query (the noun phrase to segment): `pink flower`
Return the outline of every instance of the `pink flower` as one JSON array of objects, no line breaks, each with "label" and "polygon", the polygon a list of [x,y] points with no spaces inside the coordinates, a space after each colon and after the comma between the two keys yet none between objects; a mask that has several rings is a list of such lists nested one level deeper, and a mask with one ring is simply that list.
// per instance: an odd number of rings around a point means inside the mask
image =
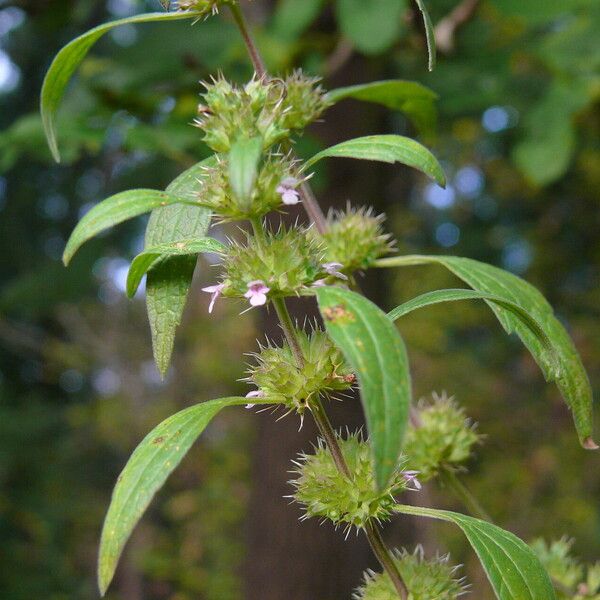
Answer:
[{"label": "pink flower", "polygon": [[262,280],[257,280],[247,283],[248,290],[243,296],[248,299],[252,307],[260,306],[266,304],[267,300],[267,294],[270,290]]},{"label": "pink flower", "polygon": [[296,178],[292,177],[285,177],[280,183],[276,189],[277,193],[281,195],[282,200],[285,205],[294,205],[300,202],[300,198],[299,193],[296,188],[300,182]]},{"label": "pink flower", "polygon": [[201,289],[203,291],[212,294],[209,306],[208,313],[212,313],[215,303],[219,296],[220,296],[223,289],[225,287],[224,284],[216,284],[218,285],[209,286]]},{"label": "pink flower", "polygon": [[[261,398],[265,396],[264,392],[260,390],[255,390],[250,392],[244,397],[249,398]],[[245,406],[245,408],[249,409],[254,407],[256,405],[250,403]]]},{"label": "pink flower", "polygon": [[325,279],[317,279],[319,280],[315,280],[311,286],[311,287],[315,288],[324,287],[327,285]]},{"label": "pink flower", "polygon": [[[418,481],[417,476],[419,473],[419,471],[411,470],[401,471],[401,475],[402,475],[407,485],[407,489],[413,489],[417,491],[421,490],[423,485]],[[415,487],[410,488],[411,483]]]},{"label": "pink flower", "polygon": [[348,280],[348,277],[338,269],[343,268],[343,264],[336,262],[329,262],[322,265],[323,269],[330,275],[338,278],[344,280]]}]

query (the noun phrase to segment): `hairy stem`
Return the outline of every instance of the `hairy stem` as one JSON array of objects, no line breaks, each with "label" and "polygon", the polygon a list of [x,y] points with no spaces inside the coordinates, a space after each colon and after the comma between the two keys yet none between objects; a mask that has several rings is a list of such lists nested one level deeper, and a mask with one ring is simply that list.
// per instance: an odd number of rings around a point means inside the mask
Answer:
[{"label": "hairy stem", "polygon": [[459,479],[454,471],[447,467],[443,467],[440,471],[440,478],[442,482],[463,504],[469,513],[473,516],[484,520],[493,523],[492,518],[468,489]]},{"label": "hairy stem", "polygon": [[[379,562],[390,578],[401,600],[407,600],[408,592],[405,584],[393,560],[392,552],[387,548],[379,530],[371,521],[365,528],[365,532],[370,545]],[[338,470],[351,480],[352,476],[337,440],[335,432],[321,402],[317,400],[311,410],[314,420],[330,451]],[[265,67],[264,62],[247,26],[243,13],[236,2],[229,6],[246,45],[251,61],[258,76],[267,78],[268,74]],[[274,298],[272,300],[283,330],[298,365],[304,365],[304,357],[297,338],[292,320],[284,298]],[[326,220],[322,210],[308,183],[304,182],[300,189],[303,205],[309,217],[319,232],[323,234],[326,230]],[[264,240],[264,232],[262,223],[257,220],[251,220],[252,225],[255,232]]]},{"label": "hairy stem", "polygon": [[261,55],[247,26],[246,21],[241,9],[235,1],[229,7],[246,46],[255,71],[258,77],[262,78],[266,77],[267,73],[265,65]]}]

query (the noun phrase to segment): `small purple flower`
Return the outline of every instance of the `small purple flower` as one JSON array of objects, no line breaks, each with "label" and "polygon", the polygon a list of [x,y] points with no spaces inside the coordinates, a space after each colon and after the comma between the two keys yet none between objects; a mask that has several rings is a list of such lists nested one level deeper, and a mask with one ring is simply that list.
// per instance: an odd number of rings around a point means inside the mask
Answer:
[{"label": "small purple flower", "polygon": [[300,198],[299,193],[296,189],[300,181],[293,177],[286,177],[281,181],[276,190],[281,196],[282,200],[285,205],[294,205],[300,202]]},{"label": "small purple flower", "polygon": [[338,269],[343,268],[343,264],[336,262],[323,263],[322,268],[330,275],[336,277],[343,280],[348,280],[348,277]]},{"label": "small purple flower", "polygon": [[218,285],[209,286],[201,289],[203,291],[212,294],[209,306],[208,313],[212,313],[216,301],[221,294],[225,284],[216,284]]},{"label": "small purple flower", "polygon": [[267,301],[267,294],[271,289],[261,280],[250,281],[247,285],[248,290],[243,296],[248,299],[250,303],[253,307],[265,305]]},{"label": "small purple flower", "polygon": [[[260,390],[255,390],[250,392],[244,397],[249,398],[261,398],[265,396],[264,392]],[[245,406],[245,408],[249,409],[254,408],[255,404],[250,403]]]},{"label": "small purple flower", "polygon": [[314,288],[325,287],[327,284],[325,280],[326,279],[317,279],[319,280],[315,280],[311,286],[312,287]]},{"label": "small purple flower", "polygon": [[[419,473],[419,471],[411,470],[401,471],[401,475],[402,475],[406,483],[408,489],[413,489],[419,492],[422,488],[422,484],[418,481],[417,476]],[[411,483],[415,487],[410,488]]]}]

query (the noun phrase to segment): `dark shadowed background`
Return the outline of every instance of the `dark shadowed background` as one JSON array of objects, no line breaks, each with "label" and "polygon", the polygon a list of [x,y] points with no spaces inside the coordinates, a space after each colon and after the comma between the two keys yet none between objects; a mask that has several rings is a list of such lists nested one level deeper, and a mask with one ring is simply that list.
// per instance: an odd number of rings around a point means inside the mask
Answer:
[{"label": "dark shadowed background", "polygon": [[[0,0],[0,597],[4,600],[80,600],[95,598],[95,560],[101,524],[117,474],[137,442],[162,418],[193,402],[244,392],[244,353],[256,349],[256,338],[280,336],[272,320],[257,310],[239,317],[239,304],[222,302],[210,319],[202,286],[214,282],[215,268],[200,262],[169,376],[162,382],[153,364],[142,292],[128,302],[123,288],[129,262],[142,247],[145,220],[130,221],[85,247],[67,270],[59,260],[66,238],[82,212],[110,194],[133,187],[162,188],[184,168],[209,154],[192,122],[198,101],[199,81],[220,69],[239,82],[252,75],[244,50],[227,14],[190,27],[188,22],[121,27],[101,40],[83,64],[59,114],[59,139],[64,159],[60,167],[52,163],[37,110],[41,80],[54,54],[70,39],[105,20],[160,8],[157,0]],[[379,0],[383,16],[367,19],[359,0],[282,0],[278,2],[243,2],[271,71],[286,72],[297,66],[322,77],[326,88],[387,78],[417,79],[438,93],[438,125],[419,135],[443,162],[450,182],[445,191],[408,169],[342,160],[320,166],[314,185],[325,207],[368,204],[385,213],[401,252],[459,254],[497,264],[526,278],[544,291],[575,339],[596,391],[600,389],[600,149],[597,141],[600,127],[600,8],[595,0],[481,0],[429,0],[441,47],[438,67],[428,74],[422,26],[411,2]],[[363,541],[314,523],[298,523],[299,507],[287,504],[289,459],[316,438],[310,423],[299,434],[297,420],[233,409],[219,416],[175,473],[137,529],[108,597],[114,600],[347,600],[366,566],[375,566]],[[600,556],[599,456],[580,450],[567,409],[518,341],[507,337],[484,305],[461,303],[414,313],[399,325],[409,347],[416,398],[444,390],[457,397],[487,436],[465,479],[498,523],[526,538],[573,536],[578,555],[592,561]],[[356,135],[375,133],[417,134],[402,114],[347,100],[327,112],[325,121],[314,125],[298,144],[300,155]],[[460,535],[447,526],[404,519],[385,532],[394,546],[422,540],[429,553],[451,551],[473,584],[473,598],[492,598],[479,568]],[[395,272],[369,273],[360,284],[385,309],[436,286],[457,287],[452,277],[432,266]],[[356,400],[334,406],[333,421],[359,427],[362,415]],[[462,509],[434,484],[418,499],[431,505]],[[456,6],[466,9],[462,23]],[[234,231],[216,228],[217,236]]]}]

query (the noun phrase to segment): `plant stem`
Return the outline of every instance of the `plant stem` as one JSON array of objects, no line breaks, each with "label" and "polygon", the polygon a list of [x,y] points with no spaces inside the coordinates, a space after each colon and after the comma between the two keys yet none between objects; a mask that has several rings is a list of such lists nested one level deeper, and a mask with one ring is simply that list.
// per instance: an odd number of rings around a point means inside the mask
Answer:
[{"label": "plant stem", "polygon": [[493,523],[492,518],[468,489],[459,479],[454,471],[447,467],[443,467],[440,471],[440,478],[444,485],[460,500],[471,515],[489,522]]},{"label": "plant stem", "polygon": [[245,18],[237,2],[234,2],[228,5],[246,46],[255,71],[258,77],[262,78],[266,77],[267,73],[265,65],[261,55],[247,26]]},{"label": "plant stem", "polygon": [[[401,600],[407,600],[408,592],[405,584],[394,562],[392,554],[386,545],[379,530],[373,523],[369,521],[364,529],[370,545],[379,562],[390,578]],[[348,478],[353,479],[337,440],[335,432],[320,400],[318,398],[311,409],[311,413],[320,432],[326,442],[338,470]],[[245,18],[238,4],[235,2],[229,5],[235,21],[246,45],[251,61],[258,76],[264,78],[268,76],[263,60],[246,24]],[[284,298],[271,299],[290,347],[299,366],[304,365],[304,357],[296,335],[293,323]],[[301,186],[300,190],[304,208],[320,234],[327,230],[327,222],[322,210],[308,183],[304,182]],[[264,233],[262,223],[256,219],[251,221],[255,234],[260,235],[259,239],[264,240]]]}]

